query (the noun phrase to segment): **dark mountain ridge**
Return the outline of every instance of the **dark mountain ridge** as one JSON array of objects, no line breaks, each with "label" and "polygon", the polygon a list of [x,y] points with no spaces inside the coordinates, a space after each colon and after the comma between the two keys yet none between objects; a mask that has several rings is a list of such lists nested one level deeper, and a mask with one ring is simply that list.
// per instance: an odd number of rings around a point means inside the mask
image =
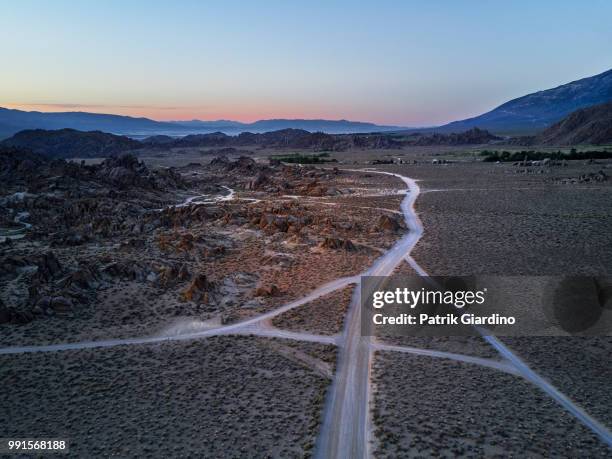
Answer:
[{"label": "dark mountain ridge", "polygon": [[25,148],[35,153],[44,155],[51,158],[81,158],[108,157],[132,150],[142,148],[142,144],[136,140],[123,136],[119,136],[99,131],[93,131],[85,132],[72,129],[63,129],[50,131],[37,129],[20,131],[12,137],[1,142],[1,144],[10,147]]},{"label": "dark mountain ridge", "polygon": [[297,129],[286,129],[258,134],[248,132],[233,136],[218,132],[207,134],[188,135],[180,138],[158,135],[139,141],[126,137],[97,131],[85,132],[69,129],[49,131],[43,130],[25,130],[8,139],[1,141],[0,145],[23,148],[53,158],[79,158],[108,157],[130,151],[136,151],[144,149],[164,151],[183,148],[224,148],[245,147],[323,151],[344,151],[350,149],[399,149],[409,146],[454,145],[486,144],[500,139],[486,131],[475,128],[462,133],[424,135],[415,133],[409,136],[398,136],[381,133],[373,134],[328,134],[320,132],[313,133]]},{"label": "dark mountain ridge", "polygon": [[612,100],[612,69],[600,74],[578,80],[553,88],[529,94],[509,101],[490,111],[479,116],[459,121],[452,122],[446,125],[430,129],[438,132],[458,132],[475,127],[489,130],[496,134],[514,135],[535,133],[542,130],[560,120],[575,110],[607,102]]},{"label": "dark mountain ridge", "polygon": [[517,145],[556,145],[560,146],[575,145],[597,145],[612,144],[612,102],[608,102],[575,111],[560,121],[554,124],[536,136],[515,138],[510,142]]}]

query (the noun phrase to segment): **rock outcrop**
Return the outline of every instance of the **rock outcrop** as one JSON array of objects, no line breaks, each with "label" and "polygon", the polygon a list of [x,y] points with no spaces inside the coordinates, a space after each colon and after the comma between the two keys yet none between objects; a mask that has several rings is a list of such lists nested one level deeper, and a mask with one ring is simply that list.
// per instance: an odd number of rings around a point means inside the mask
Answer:
[{"label": "rock outcrop", "polygon": [[271,285],[261,286],[257,287],[254,294],[255,297],[269,297],[276,296],[279,292],[279,288],[274,284],[269,284]]},{"label": "rock outcrop", "polygon": [[356,251],[357,249],[351,240],[332,237],[326,237],[319,245],[319,247],[324,249],[339,250],[352,251]]},{"label": "rock outcrop", "polygon": [[389,232],[397,232],[401,230],[405,226],[402,220],[396,216],[385,215],[381,215],[378,221],[377,226],[379,230]]},{"label": "rock outcrop", "polygon": [[195,275],[187,288],[183,291],[181,296],[184,301],[193,301],[199,303],[208,303],[211,299],[211,295],[215,288],[215,283],[210,281],[205,274],[200,273]]}]

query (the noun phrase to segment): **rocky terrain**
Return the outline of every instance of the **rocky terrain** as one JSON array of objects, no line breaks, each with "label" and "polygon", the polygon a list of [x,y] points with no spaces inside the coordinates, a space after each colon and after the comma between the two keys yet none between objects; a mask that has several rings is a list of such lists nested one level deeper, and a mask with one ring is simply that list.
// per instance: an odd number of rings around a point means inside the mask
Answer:
[{"label": "rocky terrain", "polygon": [[[2,250],[0,264],[0,342],[3,347],[38,344],[69,343],[137,337],[174,336],[223,324],[231,324],[303,297],[325,283],[362,272],[407,230],[398,208],[404,187],[397,178],[331,168],[289,167],[275,161],[257,162],[247,157],[213,159],[210,163],[171,168],[149,166],[132,156],[111,157],[93,165],[52,159],[16,148],[2,150]],[[326,390],[335,371],[336,347],[332,344],[230,336],[192,341],[78,350],[63,353],[2,356],[1,375],[11,388],[1,402],[6,414],[0,428],[9,435],[24,435],[38,425],[40,434],[69,436],[73,452],[98,456],[108,453],[132,458],[151,453],[171,455],[219,454],[291,457],[309,457],[317,437]],[[347,287],[281,316],[271,325],[282,331],[330,334],[340,333],[353,288]]]},{"label": "rocky terrain", "polygon": [[92,166],[51,159],[11,148],[2,152],[2,223],[3,245],[0,275],[0,319],[3,343],[51,342],[116,337],[184,327],[211,320],[226,323],[239,320],[301,296],[329,280],[359,273],[401,234],[405,225],[396,210],[401,196],[381,193],[381,182],[366,174],[355,174],[332,169],[289,167],[273,161],[271,165],[257,163],[246,156],[233,161],[221,156],[208,164],[178,168],[150,168],[132,156],[112,157]]}]

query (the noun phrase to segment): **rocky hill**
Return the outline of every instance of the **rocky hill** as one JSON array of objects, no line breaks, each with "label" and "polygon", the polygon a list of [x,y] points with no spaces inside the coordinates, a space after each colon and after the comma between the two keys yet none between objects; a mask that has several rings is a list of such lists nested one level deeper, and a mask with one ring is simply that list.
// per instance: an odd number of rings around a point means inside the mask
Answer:
[{"label": "rocky hill", "polygon": [[543,131],[539,134],[534,136],[524,136],[511,138],[508,143],[512,145],[530,146],[537,145],[553,145],[557,146],[580,145],[599,145],[612,144],[612,102],[578,110]]},{"label": "rocky hill", "polygon": [[0,193],[7,194],[15,187],[25,188],[29,192],[35,192],[57,190],[85,190],[89,192],[104,190],[106,194],[127,189],[137,190],[164,191],[184,188],[185,184],[181,176],[172,169],[161,169],[151,170],[134,156],[129,154],[107,158],[99,164],[87,165],[66,161],[62,159],[51,159],[45,156],[15,147],[6,147],[0,146]]},{"label": "rocky hill", "polygon": [[612,102],[606,103],[583,109],[577,110],[562,120],[556,123],[535,137],[534,143],[545,145],[570,145],[589,144],[593,145],[612,144]]},{"label": "rocky hill", "polygon": [[420,146],[439,145],[469,145],[486,144],[495,141],[501,140],[501,138],[492,134],[486,130],[475,128],[471,129],[461,133],[455,133],[445,134],[435,133],[431,135],[423,136],[414,136],[417,138],[409,143],[412,145]]},{"label": "rocky hill", "polygon": [[163,147],[214,147],[259,146],[273,148],[300,148],[320,150],[334,150],[341,136],[332,135],[319,132],[312,133],[308,131],[299,129],[282,129],[282,130],[260,133],[245,132],[235,136],[227,135],[221,132],[217,132],[206,134],[196,134],[173,139],[166,136],[157,136],[143,140],[144,146]]},{"label": "rocky hill", "polygon": [[229,136],[220,132],[208,134],[190,135],[180,138],[173,139],[169,137],[159,136],[143,140],[144,145],[151,148],[202,147],[234,147],[255,146],[269,148],[291,148],[318,151],[345,151],[352,148],[361,149],[400,149],[406,146],[455,145],[484,144],[501,139],[485,130],[474,128],[461,133],[441,134],[424,134],[414,133],[408,136],[382,133],[364,134],[341,134],[333,135],[320,132],[310,132],[298,129],[286,129],[258,134],[249,132],[240,134],[236,136]]},{"label": "rocky hill", "polygon": [[2,145],[14,147],[25,148],[33,152],[52,158],[82,158],[105,157],[119,154],[143,147],[138,141],[125,137],[97,131],[84,132],[72,129],[48,130],[38,129],[34,130],[24,130],[1,142]]},{"label": "rocky hill", "polygon": [[498,134],[509,134],[534,133],[548,127],[576,110],[607,102],[612,100],[612,69],[601,74],[571,82],[551,89],[540,91],[511,100],[488,112],[477,117],[453,122],[435,129],[439,132],[459,132],[477,126],[491,131]]}]

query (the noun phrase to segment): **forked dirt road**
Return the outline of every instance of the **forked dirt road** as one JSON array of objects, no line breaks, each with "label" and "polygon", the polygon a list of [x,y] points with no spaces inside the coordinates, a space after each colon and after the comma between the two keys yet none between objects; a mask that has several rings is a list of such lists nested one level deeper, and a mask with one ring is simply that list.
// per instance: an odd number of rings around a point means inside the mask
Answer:
[{"label": "forked dirt road", "polygon": [[[317,448],[317,457],[326,458],[361,458],[370,456],[370,433],[371,429],[369,411],[371,359],[371,339],[361,334],[361,288],[356,288],[349,309],[343,339],[344,346],[339,347],[338,366],[335,380],[330,391]],[[396,174],[387,173],[401,179],[408,186],[408,192],[402,202],[401,206],[409,231],[363,275],[370,276],[390,276],[397,266],[402,264],[422,235],[423,227],[414,209],[414,204],[421,190],[413,179]]]}]

